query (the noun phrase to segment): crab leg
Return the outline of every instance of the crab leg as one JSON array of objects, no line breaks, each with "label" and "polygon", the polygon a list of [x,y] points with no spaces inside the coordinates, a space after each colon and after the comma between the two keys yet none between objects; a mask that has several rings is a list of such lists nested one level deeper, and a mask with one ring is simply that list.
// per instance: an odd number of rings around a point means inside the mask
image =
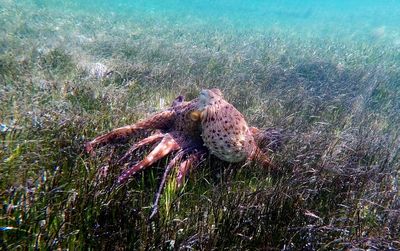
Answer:
[{"label": "crab leg", "polygon": [[163,138],[164,134],[160,133],[156,133],[136,143],[127,151],[123,157],[119,159],[117,163],[119,164],[126,160],[133,152],[139,148],[145,146],[143,145],[151,144],[155,143],[159,141]]},{"label": "crab leg", "polygon": [[170,134],[166,134],[162,141],[146,156],[143,160],[131,167],[121,175],[118,179],[118,183],[122,183],[126,182],[127,179],[138,171],[144,168],[149,166],[155,162],[168,154],[173,151],[180,149],[179,145]]},{"label": "crab leg", "polygon": [[115,129],[108,133],[100,136],[87,143],[86,143],[85,147],[87,152],[92,152],[95,147],[102,145],[114,140],[122,139],[135,134],[143,130],[150,129],[164,129],[168,128],[173,121],[175,115],[174,111],[170,109],[156,114],[150,118],[138,122],[134,124],[122,127]]}]

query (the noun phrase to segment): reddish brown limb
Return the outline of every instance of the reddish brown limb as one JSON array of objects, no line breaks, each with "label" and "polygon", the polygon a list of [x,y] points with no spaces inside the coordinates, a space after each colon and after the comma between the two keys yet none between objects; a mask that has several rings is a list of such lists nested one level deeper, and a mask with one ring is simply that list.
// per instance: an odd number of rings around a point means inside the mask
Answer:
[{"label": "reddish brown limb", "polygon": [[117,163],[120,164],[126,160],[127,158],[131,156],[133,152],[142,147],[148,144],[152,144],[160,141],[164,136],[164,134],[162,133],[156,133],[136,143],[127,151],[123,157],[119,159]]},{"label": "reddish brown limb", "polygon": [[275,152],[281,149],[283,145],[283,137],[282,130],[278,129],[270,128],[261,130],[251,126],[250,130],[254,138],[257,145],[264,153],[271,152]]},{"label": "reddish brown limb", "polygon": [[256,127],[249,127],[250,132],[252,133],[253,137],[258,134],[260,133],[260,129],[259,129]]},{"label": "reddish brown limb", "polygon": [[87,152],[92,152],[95,147],[105,144],[112,141],[125,138],[135,134],[143,130],[165,129],[169,127],[174,120],[175,112],[172,110],[168,110],[158,113],[147,119],[140,121],[137,123],[115,129],[108,133],[100,136],[87,143],[86,143],[85,147]]},{"label": "reddish brown limb", "polygon": [[[177,162],[180,162],[183,156],[189,152],[194,150],[190,148],[186,150],[181,150],[170,162],[164,172],[155,200],[153,204],[152,212],[150,216],[150,219],[154,217],[158,211],[158,206],[160,197],[163,189],[164,189],[167,178],[170,171],[173,167],[177,165]],[[206,151],[201,150],[197,150],[197,151],[189,155],[186,160],[180,163],[179,168],[177,179],[177,184],[180,188],[181,183],[188,172],[190,168],[198,164],[203,157]]]},{"label": "reddish brown limb", "polygon": [[177,164],[176,163],[180,161],[185,153],[186,152],[181,150],[169,163],[164,172],[159,188],[157,192],[155,200],[153,204],[152,211],[151,216],[150,214],[150,219],[152,219],[158,211],[158,205],[160,197],[169,173],[172,168],[173,167]]},{"label": "reddish brown limb", "polygon": [[126,182],[128,178],[135,174],[138,171],[149,166],[155,162],[168,154],[173,151],[179,150],[180,146],[170,134],[166,134],[162,141],[146,156],[143,160],[131,167],[121,175],[118,179],[118,183],[120,184]]},{"label": "reddish brown limb", "polygon": [[205,151],[198,151],[194,153],[190,155],[189,155],[187,159],[180,163],[179,169],[177,177],[177,186],[180,187],[181,187],[182,184],[184,179],[189,171],[193,166],[197,166],[203,158],[205,153]]},{"label": "reddish brown limb", "polygon": [[263,152],[257,147],[254,154],[251,156],[250,160],[254,161],[261,164],[262,167],[266,167],[273,168],[273,166],[271,162],[271,160],[267,154]]}]

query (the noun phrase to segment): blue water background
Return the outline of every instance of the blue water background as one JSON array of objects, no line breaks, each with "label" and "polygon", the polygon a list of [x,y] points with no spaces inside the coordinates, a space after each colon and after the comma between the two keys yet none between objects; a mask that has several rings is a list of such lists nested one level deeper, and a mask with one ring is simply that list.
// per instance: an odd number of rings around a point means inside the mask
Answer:
[{"label": "blue water background", "polygon": [[375,1],[369,0],[337,0],[333,1],[321,0],[306,0],[300,1],[280,0],[164,0],[106,1],[102,0],[90,1],[37,1],[38,5],[55,8],[64,11],[80,12],[92,15],[99,15],[103,18],[112,18],[128,22],[143,22],[147,25],[164,25],[189,27],[196,31],[196,29],[217,29],[221,32],[231,32],[243,30],[255,30],[261,32],[275,31],[306,38],[317,38],[344,39],[375,42],[379,39],[386,38],[388,43],[400,44],[400,1],[392,0]]}]

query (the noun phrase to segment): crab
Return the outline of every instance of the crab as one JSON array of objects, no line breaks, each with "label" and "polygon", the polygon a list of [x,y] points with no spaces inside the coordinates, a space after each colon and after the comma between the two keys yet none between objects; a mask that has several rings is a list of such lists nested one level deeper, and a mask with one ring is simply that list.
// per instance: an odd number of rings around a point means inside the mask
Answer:
[{"label": "crab", "polygon": [[184,96],[178,96],[169,108],[134,124],[115,129],[86,143],[86,152],[92,152],[95,148],[113,141],[130,137],[143,131],[153,132],[154,133],[134,144],[117,163],[121,164],[127,161],[138,148],[153,144],[157,144],[151,152],[142,160],[136,163],[123,172],[118,179],[118,184],[123,184],[138,171],[149,167],[154,163],[169,154],[174,153],[173,158],[166,167],[153,207],[152,217],[157,211],[159,198],[169,172],[173,167],[177,166],[177,186],[181,186],[182,182],[189,171],[198,164],[210,153],[222,160],[233,163],[256,160],[266,166],[270,166],[270,160],[266,153],[258,145],[261,139],[266,138],[262,131],[254,127],[249,127],[241,113],[232,105],[225,100],[219,89],[206,89],[201,92],[199,97],[188,102],[184,100]]}]

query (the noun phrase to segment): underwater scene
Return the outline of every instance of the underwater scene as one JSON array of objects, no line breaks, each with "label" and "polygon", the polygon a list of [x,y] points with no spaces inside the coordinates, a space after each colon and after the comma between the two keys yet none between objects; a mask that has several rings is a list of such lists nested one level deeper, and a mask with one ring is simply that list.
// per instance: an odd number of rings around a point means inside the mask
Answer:
[{"label": "underwater scene", "polygon": [[400,32],[400,0],[342,0],[96,0],[0,0],[0,250],[400,250]]}]

